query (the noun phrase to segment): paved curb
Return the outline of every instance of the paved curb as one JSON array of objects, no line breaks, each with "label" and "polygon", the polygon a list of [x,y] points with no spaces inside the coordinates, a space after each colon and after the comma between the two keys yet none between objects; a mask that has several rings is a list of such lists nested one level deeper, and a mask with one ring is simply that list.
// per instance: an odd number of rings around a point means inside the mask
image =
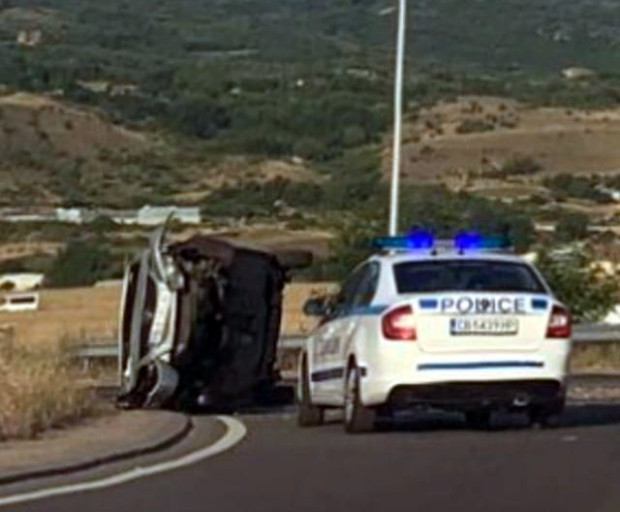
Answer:
[{"label": "paved curb", "polygon": [[155,441],[138,446],[132,446],[125,449],[118,449],[110,453],[85,460],[63,464],[53,464],[49,466],[41,466],[33,469],[4,473],[0,473],[0,486],[49,477],[62,476],[88,470],[104,465],[122,461],[154,453],[171,447],[185,439],[194,427],[190,416],[184,415],[184,420],[181,425]]}]

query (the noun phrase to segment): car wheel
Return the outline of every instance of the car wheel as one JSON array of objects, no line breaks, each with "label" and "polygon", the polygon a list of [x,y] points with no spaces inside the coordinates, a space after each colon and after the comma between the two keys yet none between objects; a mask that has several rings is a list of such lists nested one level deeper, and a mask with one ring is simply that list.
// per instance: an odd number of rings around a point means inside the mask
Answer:
[{"label": "car wheel", "polygon": [[349,369],[346,376],[344,395],[344,421],[345,431],[349,433],[359,433],[371,431],[375,428],[376,413],[375,409],[363,406],[360,397],[360,372],[358,367],[354,364]]},{"label": "car wheel", "polygon": [[533,408],[528,413],[530,426],[534,428],[556,428],[560,426],[561,415],[564,407],[564,402],[559,402],[553,406]]},{"label": "car wheel", "polygon": [[298,425],[302,427],[308,427],[322,425],[324,417],[324,412],[323,408],[313,405],[311,401],[309,374],[307,360],[304,355],[302,363],[299,387],[297,397],[297,417]]},{"label": "car wheel", "polygon": [[466,421],[467,425],[472,428],[480,430],[488,430],[491,425],[491,411],[487,409],[482,409],[478,410],[474,410],[465,412]]}]

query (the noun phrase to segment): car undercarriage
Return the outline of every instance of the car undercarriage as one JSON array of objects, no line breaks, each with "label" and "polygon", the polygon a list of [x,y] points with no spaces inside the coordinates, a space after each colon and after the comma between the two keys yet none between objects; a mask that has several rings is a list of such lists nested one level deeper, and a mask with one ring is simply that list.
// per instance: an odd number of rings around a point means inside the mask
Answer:
[{"label": "car undercarriage", "polygon": [[121,389],[118,399],[119,406],[129,408],[145,407],[232,408],[241,404],[269,401],[280,378],[276,362],[276,353],[282,313],[282,292],[292,270],[310,265],[312,254],[306,251],[269,251],[238,245],[217,237],[198,235],[185,241],[171,244],[166,243],[166,227],[161,227],[152,234],[149,248],[126,267],[120,316],[119,343],[120,354],[119,365]]}]

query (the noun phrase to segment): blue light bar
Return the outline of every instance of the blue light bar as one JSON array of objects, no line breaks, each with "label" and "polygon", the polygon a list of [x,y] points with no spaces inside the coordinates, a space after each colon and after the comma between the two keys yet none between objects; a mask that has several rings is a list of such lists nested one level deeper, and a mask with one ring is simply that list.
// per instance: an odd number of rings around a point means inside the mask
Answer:
[{"label": "blue light bar", "polygon": [[467,250],[478,249],[482,246],[483,238],[479,233],[473,232],[459,232],[454,238],[454,247],[459,250]]},{"label": "blue light bar", "polygon": [[373,247],[385,250],[429,250],[434,248],[435,242],[431,232],[420,230],[418,231],[414,231],[406,235],[393,237],[380,237],[373,240]]},{"label": "blue light bar", "polygon": [[484,236],[476,232],[466,231],[460,232],[451,240],[436,240],[431,232],[422,230],[417,230],[404,235],[392,237],[383,237],[375,238],[372,242],[372,247],[382,250],[395,250],[406,251],[423,250],[443,252],[457,251],[461,252],[468,251],[500,251],[510,249],[511,245],[507,237],[498,235]]},{"label": "blue light bar", "polygon": [[502,250],[511,248],[511,243],[507,237],[499,235],[484,236],[475,232],[459,232],[454,238],[454,248],[460,251],[473,250]]}]

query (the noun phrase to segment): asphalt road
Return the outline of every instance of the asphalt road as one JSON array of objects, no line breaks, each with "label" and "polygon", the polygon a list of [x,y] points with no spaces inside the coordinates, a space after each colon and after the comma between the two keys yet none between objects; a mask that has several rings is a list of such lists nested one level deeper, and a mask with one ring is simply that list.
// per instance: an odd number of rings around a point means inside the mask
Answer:
[{"label": "asphalt road", "polygon": [[249,512],[314,512],[431,510],[440,512],[513,511],[620,512],[620,405],[571,407],[565,419],[565,426],[555,430],[528,430],[509,418],[490,432],[468,430],[458,416],[425,416],[414,421],[404,420],[389,431],[357,436],[345,435],[339,422],[308,430],[297,429],[292,413],[262,414],[241,417],[248,428],[248,437],[231,451],[187,468],[103,490],[55,498],[9,507],[14,512],[126,512],[182,512],[186,511]]}]

